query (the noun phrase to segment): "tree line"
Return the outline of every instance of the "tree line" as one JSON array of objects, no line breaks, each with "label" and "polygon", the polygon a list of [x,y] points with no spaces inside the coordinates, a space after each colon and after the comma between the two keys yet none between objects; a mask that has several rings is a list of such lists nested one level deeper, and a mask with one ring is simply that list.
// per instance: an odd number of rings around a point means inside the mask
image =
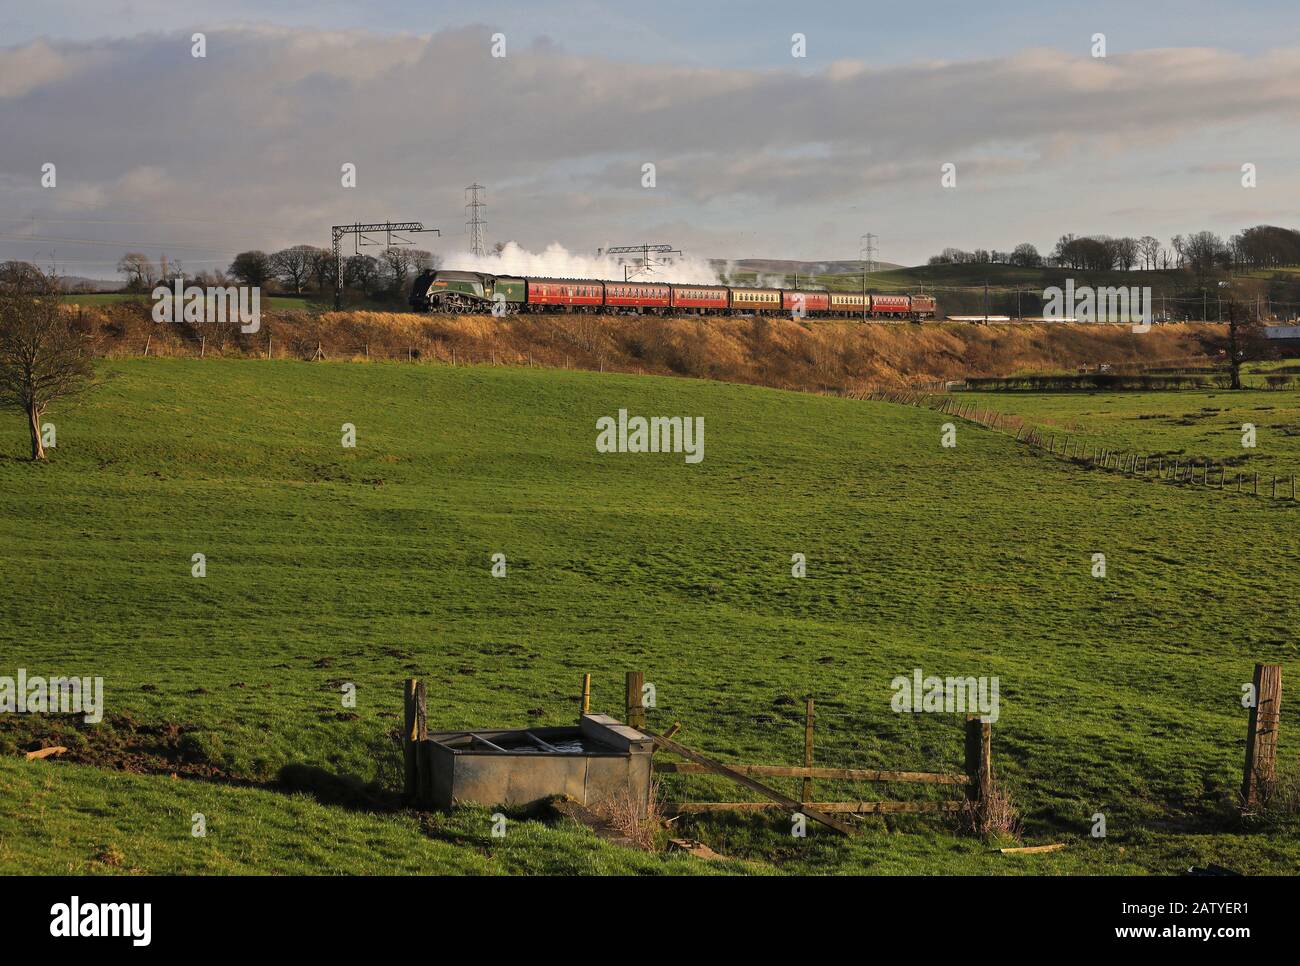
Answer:
[{"label": "tree line", "polygon": [[[148,292],[159,284],[170,284],[174,278],[182,277],[189,283],[204,286],[223,286],[235,283],[297,294],[313,290],[318,293],[334,290],[336,280],[336,264],[331,250],[309,245],[296,245],[271,253],[255,250],[238,253],[225,270],[210,270],[187,274],[181,261],[162,257],[156,261],[144,253],[129,252],[118,261],[117,270],[124,278],[127,291]],[[438,268],[442,259],[429,251],[408,246],[390,246],[377,255],[355,254],[342,258],[344,288],[371,298],[404,296],[413,278],[425,270]]]},{"label": "tree line", "polygon": [[1201,279],[1216,269],[1266,269],[1300,265],[1300,231],[1268,225],[1261,225],[1245,229],[1225,239],[1210,231],[1201,231],[1186,235],[1174,235],[1166,245],[1153,236],[1115,238],[1107,235],[1078,236],[1071,234],[1061,235],[1051,253],[1044,255],[1031,243],[1023,243],[1008,251],[978,249],[970,251],[949,247],[927,260],[930,265],[963,264],[1002,264],[1026,268],[1054,267],[1085,271],[1187,269]]}]

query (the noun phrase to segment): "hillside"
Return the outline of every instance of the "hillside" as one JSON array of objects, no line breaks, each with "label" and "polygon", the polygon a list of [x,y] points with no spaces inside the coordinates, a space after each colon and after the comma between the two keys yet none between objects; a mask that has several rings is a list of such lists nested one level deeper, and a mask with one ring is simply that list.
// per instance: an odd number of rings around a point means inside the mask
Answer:
[{"label": "hillside", "polygon": [[[819,392],[851,392],[867,386],[932,383],[938,380],[1049,370],[1073,370],[1082,365],[1214,361],[1224,346],[1224,327],[1208,325],[1163,325],[1138,335],[1123,325],[1046,325],[980,326],[960,323],[925,325],[795,321],[787,317],[753,318],[664,319],[647,316],[538,315],[500,319],[354,311],[314,313],[264,309],[261,331],[226,345],[225,353],[265,357],[269,348],[273,358],[313,359],[318,346],[328,359],[391,359],[453,363],[486,363],[689,376]],[[202,348],[193,330],[186,326],[167,328],[153,323],[142,305],[117,304],[74,307],[83,325],[96,334],[99,353],[115,356],[164,355],[197,356]],[[223,351],[210,343],[203,350],[207,355]]]},{"label": "hillside", "polygon": [[[486,810],[423,817],[394,808],[401,679],[415,673],[429,681],[431,729],[571,722],[583,671],[595,674],[594,707],[617,712],[624,669],[643,669],[658,689],[651,727],[682,721],[688,744],[726,760],[795,762],[802,753],[802,695],[818,697],[818,761],[870,768],[960,768],[960,716],[893,714],[890,679],[912,671],[1000,677],[1003,705],[992,738],[996,771],[1020,809],[1028,841],[1069,841],[1067,851],[1011,861],[937,817],[868,818],[856,838],[792,840],[781,818],[683,819],[675,828],[749,864],[710,871],[927,873],[1170,872],[1213,861],[1251,872],[1285,871],[1300,861],[1300,838],[1241,829],[1229,805],[1240,775],[1244,715],[1236,697],[1254,662],[1291,655],[1295,608],[1276,580],[1300,564],[1294,509],[1084,471],[1020,447],[1009,437],[963,423],[955,450],[939,447],[940,414],[907,407],[701,381],[553,370],[240,360],[131,360],[104,364],[104,385],[76,408],[53,411],[60,441],[49,466],[26,464],[21,419],[0,422],[0,651],[33,672],[103,675],[109,727],[81,728],[32,716],[0,715],[0,778],[17,807],[0,811],[0,871],[103,872],[706,871],[694,860],[646,855],[600,842],[570,822],[515,815],[506,839],[491,839]],[[704,416],[707,456],[694,466],[677,455],[598,455],[594,420],[619,411]],[[709,778],[668,776],[664,795],[701,799],[737,794]],[[16,754],[40,734],[60,737],[72,760],[22,761]],[[1300,712],[1285,703],[1278,760],[1296,759]],[[907,797],[908,787],[864,790],[823,783],[818,794]],[[1111,577],[1089,577],[1092,553],[1108,555]],[[1089,837],[1090,816],[1107,814],[1108,838]],[[190,837],[192,812],[208,815],[207,837]],[[807,554],[808,577],[790,577],[794,552]],[[342,423],[356,425],[357,448],[340,447]],[[492,553],[507,557],[506,577],[489,576]],[[192,554],[206,554],[206,577],[191,577]],[[344,684],[356,685],[356,710],[340,705]],[[289,786],[276,782],[283,765],[301,765]]]}]

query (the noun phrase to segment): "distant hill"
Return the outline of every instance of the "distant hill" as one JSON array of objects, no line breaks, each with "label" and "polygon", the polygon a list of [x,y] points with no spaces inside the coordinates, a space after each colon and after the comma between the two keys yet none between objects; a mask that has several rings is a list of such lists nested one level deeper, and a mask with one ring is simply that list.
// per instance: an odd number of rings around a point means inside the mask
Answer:
[{"label": "distant hill", "polygon": [[111,280],[99,279],[80,276],[61,276],[60,281],[65,291],[72,292],[115,292],[121,290],[122,284],[121,279]]},{"label": "distant hill", "polygon": [[[721,273],[729,268],[733,272],[751,273],[773,275],[793,276],[796,272],[800,275],[827,275],[860,274],[862,270],[862,261],[854,260],[806,261],[774,259],[747,259],[731,260],[711,259],[710,263]],[[876,270],[883,271],[900,269],[905,267],[894,263],[876,262]]]}]

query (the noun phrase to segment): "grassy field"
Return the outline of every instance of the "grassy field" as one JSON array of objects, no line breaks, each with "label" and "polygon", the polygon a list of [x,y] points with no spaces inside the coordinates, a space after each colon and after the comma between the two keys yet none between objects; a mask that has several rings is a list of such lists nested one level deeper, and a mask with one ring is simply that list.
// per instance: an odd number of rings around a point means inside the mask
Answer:
[{"label": "grassy field", "polygon": [[[1300,475],[1300,393],[1289,391],[1186,390],[1182,391],[1129,392],[1084,391],[1043,393],[981,392],[964,396],[984,409],[1019,415],[1041,426],[1094,444],[1154,456],[1209,457],[1244,473]],[[1244,425],[1255,426],[1255,447],[1242,446]]]},{"label": "grassy field", "polygon": [[[21,419],[0,423],[0,673],[103,675],[109,719],[97,728],[40,722],[82,758],[129,765],[140,733],[180,733],[181,778],[19,757],[37,724],[0,715],[0,872],[569,872],[1168,873],[1212,861],[1245,871],[1294,871],[1300,864],[1296,819],[1243,828],[1229,806],[1240,777],[1246,718],[1238,697],[1257,659],[1295,665],[1296,602],[1289,578],[1300,562],[1300,510],[1087,472],[1020,448],[1007,436],[963,425],[956,449],[941,449],[938,412],[692,380],[530,369],[153,359],[106,363],[103,385],[77,407],[51,413],[59,438],[49,466],[28,465]],[[431,729],[571,723],[583,671],[595,674],[595,708],[620,713],[622,672],[642,668],[658,692],[651,727],[683,722],[681,741],[725,760],[797,763],[802,754],[802,696],[817,696],[820,764],[955,771],[962,762],[960,715],[891,713],[891,679],[920,666],[927,674],[999,676],[1002,708],[993,730],[994,770],[1021,810],[1025,842],[1068,841],[1063,853],[1006,857],[936,817],[869,818],[848,842],[814,826],[799,840],[781,815],[682,820],[675,827],[737,861],[719,866],[614,847],[567,820],[519,816],[504,839],[491,838],[484,809],[436,817],[385,808],[382,790],[397,788],[400,680],[414,673],[428,681]],[[598,455],[594,420],[618,412],[706,417],[705,460],[688,466],[680,455]],[[666,776],[664,795],[698,800],[746,797],[720,779]],[[370,806],[330,804],[330,774],[372,783]],[[817,797],[912,798],[917,788],[825,784]],[[1279,757],[1290,766],[1300,752],[1298,705],[1284,702]],[[318,769],[290,795],[274,781],[286,764]],[[1091,554],[1107,553],[1108,577],[1091,577]],[[808,577],[790,576],[791,554],[807,554]],[[491,554],[506,554],[507,576],[490,577]],[[1106,814],[1107,838],[1088,836],[1096,812]],[[344,422],[357,427],[356,449],[339,445]],[[207,816],[207,837],[191,836],[192,813]],[[191,577],[192,554],[206,554],[207,576]],[[357,708],[342,707],[341,688],[356,685]],[[1274,392],[1257,405],[1296,405]]]}]

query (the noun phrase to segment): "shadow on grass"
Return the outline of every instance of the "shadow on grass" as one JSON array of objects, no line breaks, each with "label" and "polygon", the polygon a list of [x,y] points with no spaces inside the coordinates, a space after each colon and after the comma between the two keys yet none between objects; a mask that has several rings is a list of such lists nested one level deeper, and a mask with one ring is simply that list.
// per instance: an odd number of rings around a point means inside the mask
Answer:
[{"label": "shadow on grass", "polygon": [[353,775],[341,775],[316,766],[300,763],[293,763],[283,767],[271,788],[290,793],[308,794],[322,804],[346,808],[350,810],[375,812],[400,810],[404,805],[402,795],[376,781],[366,782]]}]

